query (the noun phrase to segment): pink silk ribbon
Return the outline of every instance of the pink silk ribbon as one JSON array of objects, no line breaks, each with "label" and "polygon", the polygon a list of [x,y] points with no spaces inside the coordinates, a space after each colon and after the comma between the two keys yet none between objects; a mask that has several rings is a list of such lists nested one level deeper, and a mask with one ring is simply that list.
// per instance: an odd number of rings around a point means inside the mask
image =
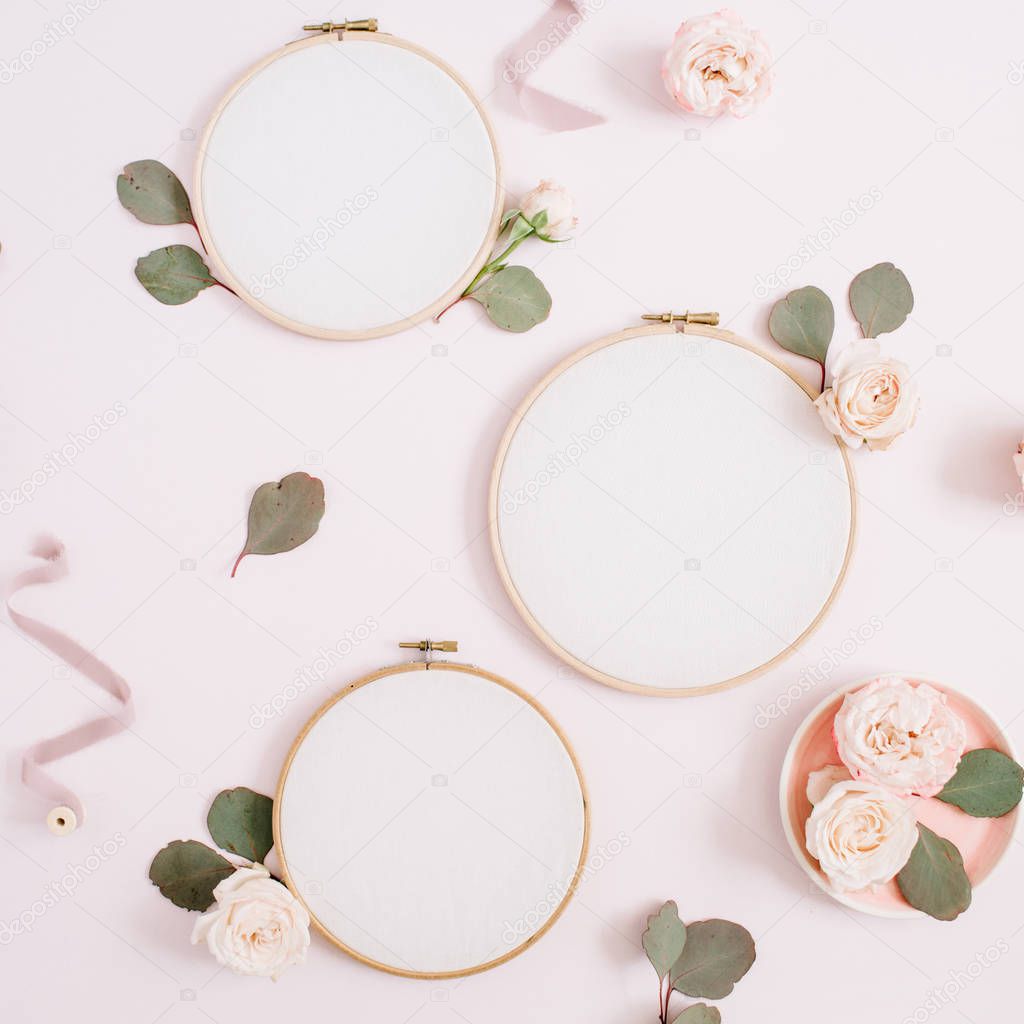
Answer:
[{"label": "pink silk ribbon", "polygon": [[[554,131],[576,130],[604,123],[605,119],[602,115],[528,85],[528,79],[542,62],[598,8],[605,0],[552,0],[550,13],[543,16],[510,46],[504,62],[503,80],[512,87],[525,116],[536,124]],[[552,20],[552,14],[558,15],[557,20]]]},{"label": "pink silk ribbon", "polygon": [[76,794],[51,776],[43,766],[65,757],[119,733],[129,727],[135,718],[130,686],[124,679],[77,642],[57,629],[15,610],[10,600],[22,589],[39,584],[55,582],[69,575],[65,547],[53,537],[41,537],[34,544],[31,554],[44,560],[16,577],[8,594],[7,607],[12,622],[68,665],[101,687],[122,704],[123,709],[119,717],[105,715],[32,745],[22,756],[22,781],[27,787],[49,801],[69,807],[75,814],[79,825],[85,820],[84,806]]}]

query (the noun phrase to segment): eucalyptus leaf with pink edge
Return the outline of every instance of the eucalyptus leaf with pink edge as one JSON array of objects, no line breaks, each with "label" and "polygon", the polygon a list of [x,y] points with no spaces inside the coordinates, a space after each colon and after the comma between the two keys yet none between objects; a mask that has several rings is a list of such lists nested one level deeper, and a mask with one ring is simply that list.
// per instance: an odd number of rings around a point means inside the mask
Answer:
[{"label": "eucalyptus leaf with pink edge", "polygon": [[277,482],[268,482],[256,489],[250,504],[246,542],[233,567],[231,577],[235,576],[239,563],[249,554],[269,555],[289,551],[301,545],[316,533],[325,510],[324,487],[322,481],[303,472],[290,474]]},{"label": "eucalyptus leaf with pink edge", "polygon": [[116,182],[117,196],[123,207],[144,223],[158,225],[195,224],[188,196],[181,182],[171,170],[157,160],[142,160],[127,164]]}]

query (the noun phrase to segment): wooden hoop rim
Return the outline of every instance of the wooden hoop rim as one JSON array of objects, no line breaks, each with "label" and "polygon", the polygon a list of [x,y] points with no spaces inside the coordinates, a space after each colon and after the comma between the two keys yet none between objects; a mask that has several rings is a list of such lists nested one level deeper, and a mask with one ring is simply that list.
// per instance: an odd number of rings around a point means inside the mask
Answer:
[{"label": "wooden hoop rim", "polygon": [[[493,125],[480,100],[465,80],[449,65],[436,55],[406,40],[381,32],[346,32],[342,33],[322,33],[287,44],[250,67],[243,76],[233,83],[218,103],[204,129],[198,147],[193,178],[192,208],[196,226],[206,251],[206,257],[216,277],[234,291],[241,300],[268,319],[298,333],[324,340],[366,340],[389,335],[411,327],[436,315],[460,295],[487,260],[497,240],[504,201],[502,162]],[[449,291],[417,313],[380,326],[361,330],[335,330],[307,325],[280,314],[249,293],[226,266],[218,253],[208,225],[203,203],[202,176],[210,138],[225,109],[241,88],[268,65],[299,49],[338,41],[339,36],[348,44],[384,44],[409,51],[432,63],[450,77],[469,99],[483,122],[493,152],[495,167],[495,199],[488,231],[470,265]]]},{"label": "wooden hoop rim", "polygon": [[[410,978],[439,980],[473,975],[503,964],[526,950],[548,931],[561,915],[576,891],[585,866],[589,845],[590,823],[590,806],[585,780],[574,749],[560,726],[550,714],[536,699],[516,685],[502,677],[472,665],[441,661],[421,662],[405,663],[377,670],[353,682],[323,704],[306,723],[292,745],[282,768],[275,794],[273,810],[273,832],[275,848],[281,865],[283,882],[307,911],[314,926],[328,941],[356,960],[387,973]],[[574,874],[560,902],[541,927],[513,949],[490,961],[461,970],[446,972],[419,972],[406,970],[373,960],[342,942],[316,917],[291,878],[280,828],[280,810],[284,788],[292,762],[308,733],[334,705],[364,686],[388,676],[436,668],[476,676],[508,690],[533,708],[554,732],[567,752],[578,780],[583,806],[584,824],[580,855]]]},{"label": "wooden hoop rim", "polygon": [[488,520],[491,548],[501,582],[514,606],[534,634],[551,652],[585,676],[616,689],[648,696],[673,697],[695,697],[735,687],[760,675],[788,657],[815,631],[833,603],[846,577],[855,542],[857,515],[856,490],[853,468],[844,445],[838,438],[832,437],[845,464],[850,495],[850,526],[844,559],[835,583],[828,597],[815,617],[800,635],[776,655],[759,666],[720,682],[689,687],[661,688],[629,681],[598,670],[561,647],[532,614],[516,588],[502,551],[498,527],[500,478],[507,452],[518,427],[538,397],[571,366],[600,350],[623,341],[655,334],[679,333],[703,336],[727,342],[761,357],[796,383],[812,400],[817,397],[812,389],[782,363],[730,331],[705,325],[685,324],[678,328],[666,325],[630,328],[605,337],[570,354],[545,375],[516,409],[499,445],[492,470],[488,496]]}]

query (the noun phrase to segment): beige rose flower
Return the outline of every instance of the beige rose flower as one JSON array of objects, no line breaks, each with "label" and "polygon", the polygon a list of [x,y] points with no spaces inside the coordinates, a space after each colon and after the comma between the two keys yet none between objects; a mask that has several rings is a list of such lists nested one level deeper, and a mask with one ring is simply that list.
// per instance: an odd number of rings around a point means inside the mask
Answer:
[{"label": "beige rose flower", "polygon": [[966,728],[964,722],[948,708],[945,695],[925,683],[914,683],[898,677],[882,677],[847,695],[834,720],[834,736],[839,757],[855,779],[867,779],[899,795],[929,797],[938,793],[955,772],[966,745]]},{"label": "beige rose flower", "polygon": [[540,230],[541,234],[551,239],[564,240],[572,233],[578,222],[574,209],[574,201],[568,190],[551,180],[545,179],[523,198],[520,208],[526,219],[532,222],[539,213],[547,211],[547,222]]},{"label": "beige rose flower", "polygon": [[834,364],[831,385],[814,402],[827,428],[853,449],[864,443],[872,450],[883,450],[889,447],[898,436],[913,425],[919,406],[918,390],[907,365],[900,361],[882,356],[880,343],[874,339],[858,339],[841,351]]},{"label": "beige rose flower", "polygon": [[[857,891],[889,882],[905,865],[917,841],[918,831],[912,804],[878,785],[852,780],[835,782],[816,802],[806,824],[806,844],[808,852],[815,858],[834,889],[840,892]],[[835,765],[823,771],[835,771]]]},{"label": "beige rose flower", "polygon": [[1013,464],[1016,472],[1021,481],[1022,486],[1024,486],[1024,439],[1018,446],[1016,453],[1013,456]]},{"label": "beige rose flower", "polygon": [[204,940],[218,962],[241,974],[277,977],[290,965],[303,962],[310,942],[308,913],[285,886],[272,878],[264,865],[255,864],[251,867],[238,869],[214,888],[215,905],[196,921],[191,940],[194,945]]},{"label": "beige rose flower", "polygon": [[727,8],[716,13],[695,17],[682,22],[670,47],[663,59],[662,76],[666,89],[680,107],[687,112],[710,117],[726,112],[741,118],[752,112],[756,106],[770,95],[772,85],[771,52],[761,33],[748,27],[736,13]]}]

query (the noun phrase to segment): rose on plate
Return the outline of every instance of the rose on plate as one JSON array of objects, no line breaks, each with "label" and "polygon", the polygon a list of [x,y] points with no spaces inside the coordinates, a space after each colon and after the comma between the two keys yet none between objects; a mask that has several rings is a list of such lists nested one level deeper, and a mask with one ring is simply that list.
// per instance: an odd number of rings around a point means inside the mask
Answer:
[{"label": "rose on plate", "polygon": [[928,797],[938,794],[955,772],[966,745],[966,728],[962,719],[950,710],[946,696],[926,683],[914,683],[899,677],[882,677],[847,695],[834,719],[833,732],[839,757],[854,779],[867,779],[900,795]]},{"label": "rose on plate", "polygon": [[847,693],[832,718],[832,737],[841,765],[829,764],[807,775],[806,794],[812,808],[805,822],[805,846],[835,893],[845,894],[874,889],[894,881],[907,904],[939,920],[953,920],[971,904],[971,886],[960,850],[953,843],[916,820],[922,801],[933,797],[976,817],[1001,817],[1016,808],[1024,792],[1024,769],[1003,751],[987,748],[966,751],[967,727],[938,686],[896,675],[879,677]]},{"label": "rose on plate", "polygon": [[898,797],[882,786],[852,779],[845,770],[835,765],[809,775],[808,796],[814,806],[806,824],[806,845],[835,889],[841,892],[861,890],[891,881],[907,862],[918,839],[917,826],[911,802]]}]

